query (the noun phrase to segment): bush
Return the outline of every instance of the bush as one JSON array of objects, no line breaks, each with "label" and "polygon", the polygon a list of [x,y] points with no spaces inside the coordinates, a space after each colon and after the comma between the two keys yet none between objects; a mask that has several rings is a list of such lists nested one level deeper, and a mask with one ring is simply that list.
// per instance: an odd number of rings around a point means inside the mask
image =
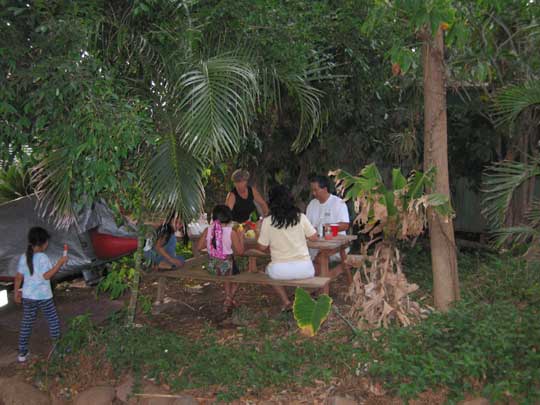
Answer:
[{"label": "bush", "polygon": [[[540,271],[538,267],[510,257],[489,255],[477,252],[464,252],[458,256],[463,301],[446,314],[435,313],[423,322],[411,328],[396,328],[375,331],[376,339],[371,335],[362,335],[357,342],[364,351],[357,354],[362,360],[360,366],[368,369],[369,374],[384,381],[387,387],[403,398],[411,398],[428,388],[449,387],[451,397],[457,398],[464,393],[481,389],[483,395],[497,401],[504,401],[508,395],[535,404],[540,398],[540,330],[539,316],[540,308]],[[405,251],[405,272],[410,279],[420,285],[424,291],[431,289],[432,278],[429,256],[421,247],[417,247]]]}]

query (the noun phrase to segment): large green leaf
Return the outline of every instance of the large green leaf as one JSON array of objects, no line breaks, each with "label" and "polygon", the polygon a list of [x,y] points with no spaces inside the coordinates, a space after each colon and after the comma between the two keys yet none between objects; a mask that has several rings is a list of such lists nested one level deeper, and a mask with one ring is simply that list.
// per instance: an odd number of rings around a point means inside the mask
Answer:
[{"label": "large green leaf", "polygon": [[295,292],[295,298],[293,308],[295,318],[299,327],[304,335],[314,336],[328,316],[331,308],[332,300],[328,295],[324,294],[318,297],[317,301],[313,300],[309,294],[303,288],[297,288]]}]

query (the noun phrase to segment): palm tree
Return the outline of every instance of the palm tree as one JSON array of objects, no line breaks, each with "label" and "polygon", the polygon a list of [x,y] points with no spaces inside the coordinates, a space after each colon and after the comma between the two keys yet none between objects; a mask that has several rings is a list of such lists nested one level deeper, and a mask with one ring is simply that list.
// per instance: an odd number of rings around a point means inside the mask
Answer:
[{"label": "palm tree", "polygon": [[[321,127],[321,92],[310,83],[316,76],[317,69],[294,74],[280,75],[278,69],[257,66],[240,53],[223,53],[202,51],[189,40],[190,36],[168,31],[166,27],[151,26],[152,35],[162,28],[163,34],[173,38],[174,46],[165,49],[152,43],[138,21],[132,24],[132,8],[126,8],[121,14],[113,13],[89,35],[100,38],[92,43],[104,44],[90,52],[109,63],[110,70],[128,78],[133,93],[149,102],[149,109],[157,134],[157,146],[143,148],[136,158],[143,161],[137,183],[139,216],[146,210],[162,212],[174,211],[186,219],[193,218],[201,209],[204,197],[201,175],[204,166],[230,157],[237,153],[242,139],[246,137],[257,110],[280,107],[280,92],[284,90],[296,100],[300,111],[300,131],[293,145],[297,151],[307,144]],[[66,167],[65,148],[57,148],[41,161],[34,171],[34,181],[43,209],[61,225],[66,226],[73,222],[75,217],[73,190],[82,181],[70,175],[71,171]],[[136,302],[138,281],[137,275],[132,297],[132,311]],[[139,254],[135,266],[140,271],[141,263]],[[139,252],[142,252],[142,233],[139,242]],[[190,24],[187,31],[194,31]],[[129,317],[133,320],[134,310]]]},{"label": "palm tree", "polygon": [[[540,156],[529,156],[528,162],[518,162],[510,160],[494,163],[485,170],[483,177],[483,191],[484,195],[482,212],[499,246],[509,241],[528,243],[532,247],[536,246],[540,240],[540,201],[534,199],[529,205],[528,211],[524,216],[524,223],[513,226],[504,226],[512,200],[518,188],[540,175]],[[500,124],[507,123],[512,124],[525,110],[532,110],[533,115],[540,105],[540,81],[534,81],[520,85],[515,85],[501,91],[495,98],[494,108]],[[537,256],[531,249],[527,255],[530,259]],[[538,121],[533,125],[538,126]],[[528,151],[522,151],[525,155]]]}]

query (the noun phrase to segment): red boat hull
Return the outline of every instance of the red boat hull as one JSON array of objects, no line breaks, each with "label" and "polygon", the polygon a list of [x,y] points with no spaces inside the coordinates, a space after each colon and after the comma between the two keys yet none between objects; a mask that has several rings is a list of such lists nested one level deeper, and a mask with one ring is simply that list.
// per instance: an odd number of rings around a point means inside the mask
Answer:
[{"label": "red boat hull", "polygon": [[90,235],[95,255],[98,259],[103,260],[111,259],[131,254],[137,250],[137,238],[119,237],[101,233],[94,230],[90,232]]}]

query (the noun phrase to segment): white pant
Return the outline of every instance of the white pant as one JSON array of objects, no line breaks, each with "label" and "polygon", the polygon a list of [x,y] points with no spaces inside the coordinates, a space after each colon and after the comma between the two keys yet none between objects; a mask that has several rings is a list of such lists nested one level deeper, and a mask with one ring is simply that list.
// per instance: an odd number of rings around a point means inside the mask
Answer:
[{"label": "white pant", "polygon": [[266,271],[267,275],[272,279],[283,280],[289,280],[302,279],[314,277],[315,271],[313,264],[310,260],[301,261],[281,262],[276,263],[272,262],[267,266]]}]

